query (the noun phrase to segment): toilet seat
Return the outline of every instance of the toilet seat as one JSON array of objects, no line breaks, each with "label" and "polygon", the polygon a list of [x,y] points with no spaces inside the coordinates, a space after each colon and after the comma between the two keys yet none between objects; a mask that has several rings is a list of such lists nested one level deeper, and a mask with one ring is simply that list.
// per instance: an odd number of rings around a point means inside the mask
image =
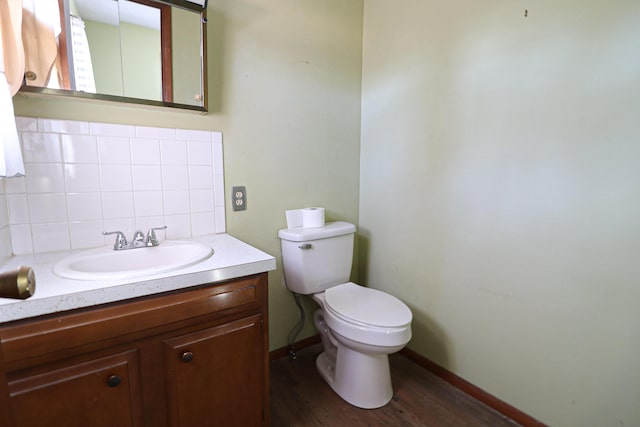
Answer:
[{"label": "toilet seat", "polygon": [[402,301],[391,295],[381,291],[361,286],[351,282],[328,288],[324,293],[325,308],[337,317],[346,322],[364,326],[371,326],[375,328],[398,328],[403,327],[411,323],[412,317],[411,311]]}]

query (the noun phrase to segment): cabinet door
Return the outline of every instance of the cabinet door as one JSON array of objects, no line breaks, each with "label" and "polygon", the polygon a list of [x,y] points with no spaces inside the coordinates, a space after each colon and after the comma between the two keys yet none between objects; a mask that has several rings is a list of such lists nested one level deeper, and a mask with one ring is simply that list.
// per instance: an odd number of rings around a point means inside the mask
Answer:
[{"label": "cabinet door", "polygon": [[102,358],[66,366],[42,373],[9,381],[10,398],[15,426],[20,427],[121,427],[142,426],[138,362],[138,354],[136,349]]},{"label": "cabinet door", "polygon": [[230,427],[246,427],[261,426],[265,424],[265,410],[266,400],[264,391],[266,379],[262,315],[255,315],[219,326],[206,329],[164,341],[163,345],[168,405],[169,427],[207,427],[211,426]]},{"label": "cabinet door", "polygon": [[10,400],[8,388],[8,383],[6,378],[6,374],[2,368],[3,354],[2,346],[0,344],[0,424],[4,427],[14,427],[14,425],[10,408]]}]

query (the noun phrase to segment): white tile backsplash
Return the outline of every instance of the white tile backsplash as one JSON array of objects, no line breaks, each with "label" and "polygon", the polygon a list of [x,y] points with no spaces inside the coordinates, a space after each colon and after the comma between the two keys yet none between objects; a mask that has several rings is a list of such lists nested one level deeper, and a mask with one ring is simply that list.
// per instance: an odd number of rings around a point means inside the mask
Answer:
[{"label": "white tile backsplash", "polygon": [[206,131],[194,130],[176,129],[176,139],[179,140],[193,141],[212,142],[216,134],[220,133],[214,132],[208,132]]},{"label": "white tile backsplash", "polygon": [[182,215],[165,215],[165,224],[167,225],[166,236],[169,239],[176,239],[187,238],[193,235],[191,229],[191,219],[189,214]]},{"label": "white tile backsplash", "polygon": [[0,178],[0,264],[12,254],[8,209],[5,187],[5,183],[6,179]]},{"label": "white tile backsplash", "polygon": [[63,192],[65,191],[64,175],[62,163],[25,163],[25,176],[27,192],[32,193],[40,193]]},{"label": "white tile backsplash", "polygon": [[224,185],[224,176],[221,174],[215,174],[214,177],[214,196],[215,206],[225,208]]},{"label": "white tile backsplash", "polygon": [[98,164],[65,164],[64,167],[65,182],[66,192],[100,192],[100,172]]},{"label": "white tile backsplash", "polygon": [[33,247],[34,252],[47,252],[59,250],[67,250],[71,248],[69,226],[69,222],[58,222],[54,223],[31,224]]},{"label": "white tile backsplash", "polygon": [[[134,206],[136,219],[137,217],[162,216],[164,214],[163,209],[163,200],[161,191],[141,191],[137,192],[134,192]],[[164,224],[155,224],[154,227],[162,226]]]},{"label": "white tile backsplash", "polygon": [[204,213],[209,212],[214,212],[214,206],[215,208],[213,190],[211,189],[194,189],[190,191],[191,211],[192,212]]},{"label": "white tile backsplash", "polygon": [[224,230],[226,229],[226,225],[225,206],[216,206],[214,213],[215,217],[214,219],[215,221],[215,226],[216,230]]},{"label": "white tile backsplash", "polygon": [[[126,218],[104,219],[104,231],[110,232],[113,231],[121,231],[125,233],[129,236],[135,231],[136,223],[135,218],[131,217],[132,218]],[[115,240],[113,236],[106,236],[106,240],[108,244],[113,244]]]},{"label": "white tile backsplash", "polygon": [[43,119],[39,118],[37,121],[37,127],[40,132],[53,132],[63,134],[89,134],[89,123],[81,121]]},{"label": "white tile backsplash", "polygon": [[10,225],[10,231],[13,253],[16,254],[24,254],[33,252],[33,245],[32,238],[31,225],[27,223],[28,224],[22,224]]},{"label": "white tile backsplash", "polygon": [[[147,127],[141,126],[136,126],[135,135],[140,138],[159,139],[176,140],[176,130],[168,128]],[[218,134],[217,131],[213,133]]]},{"label": "white tile backsplash", "polygon": [[164,191],[164,211],[166,215],[186,214],[190,214],[190,205],[189,192],[182,190]]},{"label": "white tile backsplash", "polygon": [[29,205],[30,221],[33,224],[37,224],[55,222],[63,222],[68,220],[68,214],[66,202],[66,193],[43,193],[41,194],[28,194],[27,197],[28,207]]},{"label": "white tile backsplash", "polygon": [[6,194],[11,194],[26,193],[26,181],[24,177],[16,177],[9,179],[4,179],[5,187]]},{"label": "white tile backsplash", "polygon": [[187,145],[186,141],[168,140],[160,140],[161,156],[161,161],[163,165],[188,165]]},{"label": "white tile backsplash", "polygon": [[125,137],[135,137],[135,127],[131,125],[110,124],[104,123],[89,123],[90,131],[92,135],[106,136]]},{"label": "white tile backsplash", "polygon": [[19,131],[32,131],[37,132],[38,130],[37,118],[25,117],[16,117],[16,124]]},{"label": "white tile backsplash", "polygon": [[187,145],[188,155],[188,161],[189,165],[213,165],[213,152],[212,143],[208,142],[192,141],[188,141]]},{"label": "white tile backsplash", "polygon": [[59,134],[53,133],[21,132],[21,139],[23,155],[23,159],[25,163],[38,163],[61,162],[62,160],[60,145],[60,139]]},{"label": "white tile backsplash", "polygon": [[98,160],[97,137],[88,135],[83,135],[73,134],[71,135],[61,135],[61,142],[63,162],[68,163],[84,163],[97,164]]},{"label": "white tile backsplash", "polygon": [[160,165],[160,147],[159,140],[154,140],[140,139],[136,138],[131,140],[131,160],[132,164],[145,165]]},{"label": "white tile backsplash", "polygon": [[163,188],[166,190],[189,190],[189,167],[186,165],[162,165],[162,174]]},{"label": "white tile backsplash", "polygon": [[102,198],[102,213],[104,219],[131,218],[135,217],[133,198],[133,192],[104,192],[101,194]]},{"label": "white tile backsplash", "polygon": [[9,224],[29,224],[30,221],[29,216],[29,210],[27,202],[27,196],[24,192],[23,194],[7,194],[6,197],[8,210],[9,220]]},{"label": "white tile backsplash", "polygon": [[98,144],[99,162],[102,164],[131,164],[130,144],[130,140],[125,137],[97,137]]},{"label": "white tile backsplash", "polygon": [[89,221],[98,219],[103,217],[102,201],[98,192],[92,192],[90,193],[67,193],[68,217],[69,221]]},{"label": "white tile backsplash", "polygon": [[222,175],[224,173],[223,166],[223,150],[221,142],[213,142],[213,168],[214,174]]},{"label": "white tile backsplash", "polygon": [[189,167],[189,181],[191,189],[213,189],[213,174],[212,167],[210,166],[193,165]]},{"label": "white tile backsplash", "polygon": [[[225,232],[224,188],[222,136],[219,132],[19,117],[16,120],[21,136],[27,178],[2,179],[0,195],[0,237],[6,236],[7,251],[18,254],[93,247],[112,244],[112,236],[102,236],[102,231],[122,230],[129,238],[135,230],[166,225],[168,230],[157,233],[159,237],[174,239]],[[5,247],[0,242],[0,261]]]},{"label": "white tile backsplash", "polygon": [[132,176],[132,170],[130,165],[119,165],[105,164],[100,166],[100,173],[102,190],[103,192],[116,191],[133,191]]},{"label": "white tile backsplash", "polygon": [[198,236],[210,234],[215,233],[215,213],[204,212],[202,213],[191,213],[192,232],[194,236]]},{"label": "white tile backsplash", "polygon": [[74,248],[88,248],[100,246],[105,246],[105,237],[101,233],[103,230],[103,221],[84,221],[70,222],[69,227],[71,246]]},{"label": "white tile backsplash", "polygon": [[162,190],[161,168],[157,163],[156,165],[136,165],[132,166],[133,190],[136,191],[141,191]]},{"label": "white tile backsplash", "polygon": [[0,228],[0,263],[7,259],[11,256],[12,252],[10,229],[9,225]]},{"label": "white tile backsplash", "polygon": [[0,229],[8,227],[9,223],[8,209],[7,202],[3,188],[3,182],[0,182]]}]

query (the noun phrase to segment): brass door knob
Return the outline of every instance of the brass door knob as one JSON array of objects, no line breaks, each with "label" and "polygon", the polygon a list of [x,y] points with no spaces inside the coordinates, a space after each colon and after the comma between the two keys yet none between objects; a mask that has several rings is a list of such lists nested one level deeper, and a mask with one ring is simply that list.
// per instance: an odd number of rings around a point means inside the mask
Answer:
[{"label": "brass door knob", "polygon": [[34,271],[30,267],[20,266],[18,269],[11,271],[0,273],[0,297],[5,298],[25,299],[30,297],[35,293],[36,283]]}]

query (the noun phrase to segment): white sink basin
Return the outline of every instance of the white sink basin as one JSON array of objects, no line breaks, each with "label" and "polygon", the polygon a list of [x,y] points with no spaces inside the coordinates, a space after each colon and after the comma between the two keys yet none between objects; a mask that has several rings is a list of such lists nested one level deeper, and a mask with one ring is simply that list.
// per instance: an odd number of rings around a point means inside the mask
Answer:
[{"label": "white sink basin", "polygon": [[163,241],[159,246],[115,251],[111,246],[82,252],[59,261],[53,268],[54,273],[62,278],[81,280],[115,280],[148,276],[173,271],[193,265],[208,259],[213,253],[212,248],[197,242],[177,241]]}]

